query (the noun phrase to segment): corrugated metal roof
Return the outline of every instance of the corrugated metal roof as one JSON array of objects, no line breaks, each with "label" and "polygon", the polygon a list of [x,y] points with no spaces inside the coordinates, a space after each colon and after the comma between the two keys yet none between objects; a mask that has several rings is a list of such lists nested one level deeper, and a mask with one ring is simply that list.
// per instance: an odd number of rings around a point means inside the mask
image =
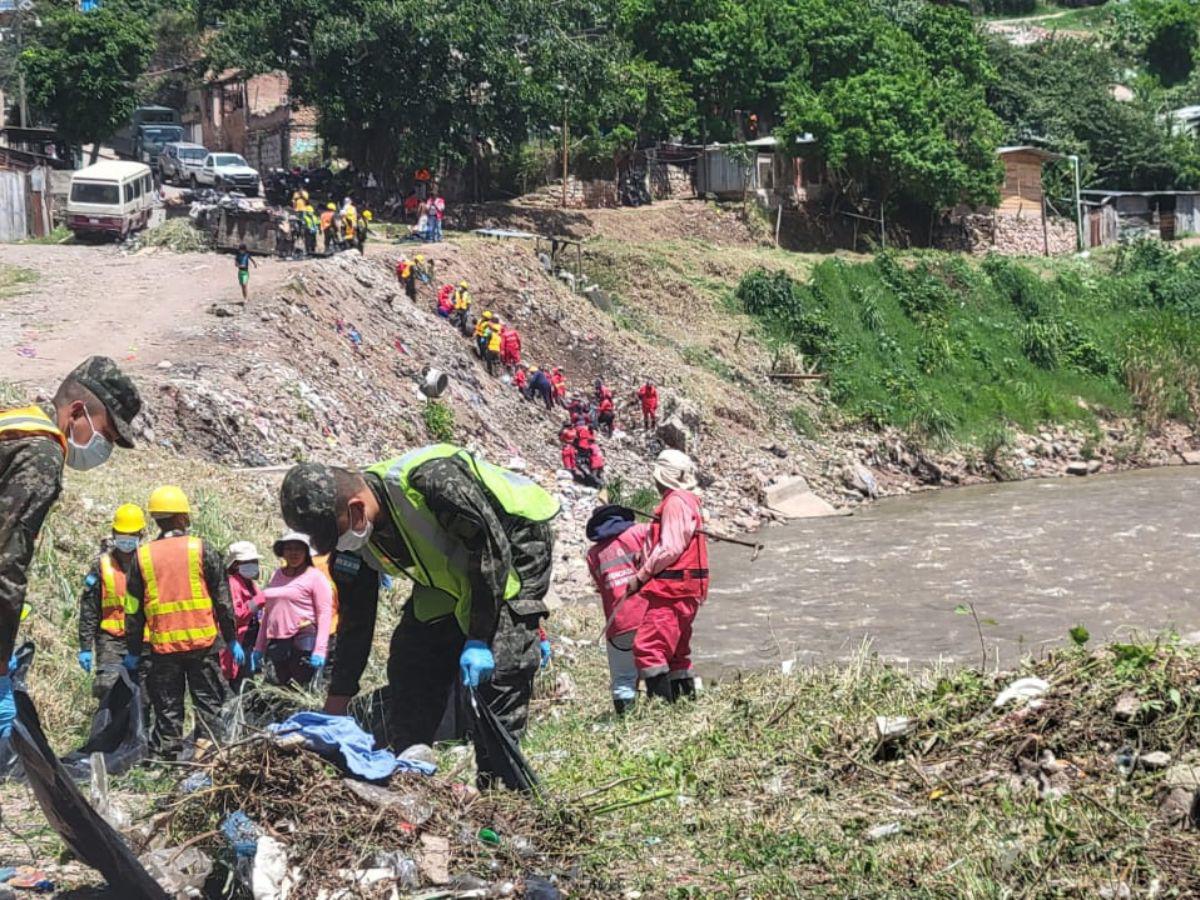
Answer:
[{"label": "corrugated metal roof", "polygon": [[1156,190],[1134,191],[1091,189],[1081,189],[1080,195],[1100,197],[1115,197],[1136,196],[1143,197],[1169,195],[1173,196],[1188,195],[1200,195],[1200,190]]},{"label": "corrugated metal roof", "polygon": [[1004,146],[996,148],[996,154],[1001,156],[1012,153],[1021,152],[1025,152],[1032,153],[1040,157],[1044,160],[1055,160],[1067,158],[1064,155],[1047,150],[1043,148],[1032,145],[1014,145],[1012,146]]}]

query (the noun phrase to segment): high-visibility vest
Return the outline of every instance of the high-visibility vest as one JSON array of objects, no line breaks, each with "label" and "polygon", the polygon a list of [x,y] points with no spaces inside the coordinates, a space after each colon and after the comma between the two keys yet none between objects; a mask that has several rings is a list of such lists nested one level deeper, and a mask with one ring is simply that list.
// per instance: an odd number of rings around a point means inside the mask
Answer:
[{"label": "high-visibility vest", "polygon": [[325,575],[332,592],[332,611],[330,629],[330,636],[337,634],[340,620],[339,612],[340,606],[338,587],[332,576],[330,565],[330,553],[311,557],[313,565]]},{"label": "high-visibility vest", "polygon": [[138,559],[144,583],[144,609],[151,650],[156,654],[168,654],[204,649],[214,645],[217,633],[213,602],[204,578],[202,561],[203,545],[199,537],[177,536],[153,541],[138,548]]},{"label": "high-visibility vest", "polygon": [[661,536],[661,518],[667,502],[673,498],[684,502],[695,522],[695,531],[687,546],[677,559],[643,586],[640,593],[648,601],[661,600],[670,602],[681,599],[692,599],[701,604],[707,597],[709,575],[706,536],[702,533],[703,521],[699,497],[687,491],[670,490],[655,510],[647,546],[647,551],[659,543]]},{"label": "high-visibility vest", "polygon": [[100,556],[99,567],[101,578],[101,614],[100,629],[114,637],[123,638],[125,633],[126,577],[125,572],[113,563],[110,554],[105,553]]},{"label": "high-visibility vest", "polygon": [[[464,633],[468,629],[471,606],[471,585],[468,577],[469,549],[443,528],[429,509],[424,497],[410,482],[411,472],[430,460],[458,457],[465,463],[481,485],[507,514],[538,522],[548,522],[560,511],[558,501],[536,483],[526,477],[480,460],[461,448],[446,443],[415,449],[400,457],[377,464],[366,470],[382,479],[386,492],[388,513],[408,551],[408,561],[395,561],[369,542],[364,551],[377,569],[393,576],[405,575],[417,583],[441,591],[454,600],[454,613]],[[505,599],[513,599],[521,590],[520,576],[510,568],[506,578]]]},{"label": "high-visibility vest", "polygon": [[62,432],[40,407],[36,405],[0,411],[0,437],[41,435],[55,439],[65,455],[68,444],[66,435]]}]

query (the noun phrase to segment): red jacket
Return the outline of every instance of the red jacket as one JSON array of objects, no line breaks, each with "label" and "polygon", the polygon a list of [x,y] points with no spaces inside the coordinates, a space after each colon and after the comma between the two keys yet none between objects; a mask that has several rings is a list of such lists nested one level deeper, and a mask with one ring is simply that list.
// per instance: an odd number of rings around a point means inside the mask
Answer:
[{"label": "red jacket", "polygon": [[600,400],[598,407],[598,411],[601,413],[610,413],[614,412],[614,404],[611,397],[606,397]]},{"label": "red jacket", "polygon": [[523,389],[527,386],[528,378],[526,371],[523,369],[518,369],[513,376],[513,384],[519,389]]},{"label": "red jacket", "polygon": [[573,444],[567,443],[562,446],[561,451],[561,455],[563,468],[569,471],[574,470],[577,464],[577,451]]},{"label": "red jacket", "polygon": [[658,396],[656,388],[648,384],[638,388],[637,395],[641,401],[641,405],[644,412],[655,412],[658,405]]},{"label": "red jacket", "polygon": [[[238,574],[230,574],[227,579],[234,613],[237,637],[239,642],[243,640],[251,624],[265,606],[265,596],[256,582],[248,582]],[[219,661],[223,673],[229,681],[235,679],[239,673],[230,651],[227,647],[219,652]]]},{"label": "red jacket", "polygon": [[660,542],[661,528],[661,517],[668,502],[683,501],[693,518],[695,530],[690,541],[676,560],[650,579],[641,591],[648,601],[658,600],[670,603],[683,599],[690,599],[702,604],[707,597],[709,574],[706,539],[702,531],[704,525],[699,497],[689,491],[670,490],[655,510],[646,549],[648,555],[652,553],[652,548]]},{"label": "red jacket", "polygon": [[[602,601],[606,620],[610,617],[616,604],[624,597],[627,583],[635,574],[645,540],[649,531],[649,525],[633,525],[616,537],[597,542],[590,547],[587,553],[587,564]],[[645,613],[647,601],[638,594],[632,596],[622,604],[606,634],[610,639],[639,628]]]},{"label": "red jacket", "polygon": [[605,464],[605,460],[597,445],[593,445],[590,449],[589,466],[593,471],[597,471],[603,468]]}]

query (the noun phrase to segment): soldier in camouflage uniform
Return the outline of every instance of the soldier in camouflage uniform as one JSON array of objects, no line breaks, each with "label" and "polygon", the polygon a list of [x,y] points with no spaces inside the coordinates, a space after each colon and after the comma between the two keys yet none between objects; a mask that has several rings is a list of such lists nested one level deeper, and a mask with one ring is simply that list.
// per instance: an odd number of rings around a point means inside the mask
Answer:
[{"label": "soldier in camouflage uniform", "polygon": [[[358,690],[373,640],[381,575],[406,575],[416,583],[391,640],[387,670],[392,703],[388,711],[390,743],[397,749],[432,741],[458,672],[464,685],[473,686],[515,736],[525,729],[534,678],[540,665],[539,625],[548,612],[543,600],[551,580],[553,538],[550,521],[558,511],[557,502],[532,481],[481,461],[458,447],[437,444],[356,472],[309,463],[294,466],[281,489],[282,514],[289,527],[309,534],[318,553],[336,549],[330,567],[339,591],[341,620],[337,660],[333,672],[325,712],[342,715]],[[482,749],[476,747],[481,786],[491,786],[495,770]]]},{"label": "soldier in camouflage uniform", "polygon": [[141,399],[134,385],[108,357],[93,356],[84,361],[63,380],[50,405],[0,410],[0,736],[8,735],[16,712],[8,666],[15,642],[28,582],[28,570],[41,524],[61,491],[63,464],[82,471],[104,463],[115,444],[124,448],[133,448],[132,420],[141,409]]}]

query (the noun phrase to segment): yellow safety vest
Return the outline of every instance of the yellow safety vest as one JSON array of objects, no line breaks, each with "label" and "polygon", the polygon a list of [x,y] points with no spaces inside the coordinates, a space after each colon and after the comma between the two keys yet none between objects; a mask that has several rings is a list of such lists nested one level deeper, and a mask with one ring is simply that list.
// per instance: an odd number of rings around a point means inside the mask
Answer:
[{"label": "yellow safety vest", "polygon": [[203,545],[199,537],[177,536],[156,540],[139,548],[138,559],[144,583],[144,607],[151,651],[156,654],[168,654],[209,648],[215,643],[217,632],[213,602],[204,578],[202,561]]},{"label": "yellow safety vest", "polygon": [[[125,638],[125,621],[126,611],[131,604],[127,591],[127,578],[123,570],[114,563],[110,554],[106,553],[100,556],[99,567],[101,578],[101,614],[100,629],[116,638]],[[149,642],[149,628],[144,629],[144,640]]]},{"label": "yellow safety vest", "polygon": [[62,432],[40,407],[33,405],[25,407],[0,411],[0,437],[21,436],[46,436],[58,442],[65,455],[68,444],[66,435]]}]

